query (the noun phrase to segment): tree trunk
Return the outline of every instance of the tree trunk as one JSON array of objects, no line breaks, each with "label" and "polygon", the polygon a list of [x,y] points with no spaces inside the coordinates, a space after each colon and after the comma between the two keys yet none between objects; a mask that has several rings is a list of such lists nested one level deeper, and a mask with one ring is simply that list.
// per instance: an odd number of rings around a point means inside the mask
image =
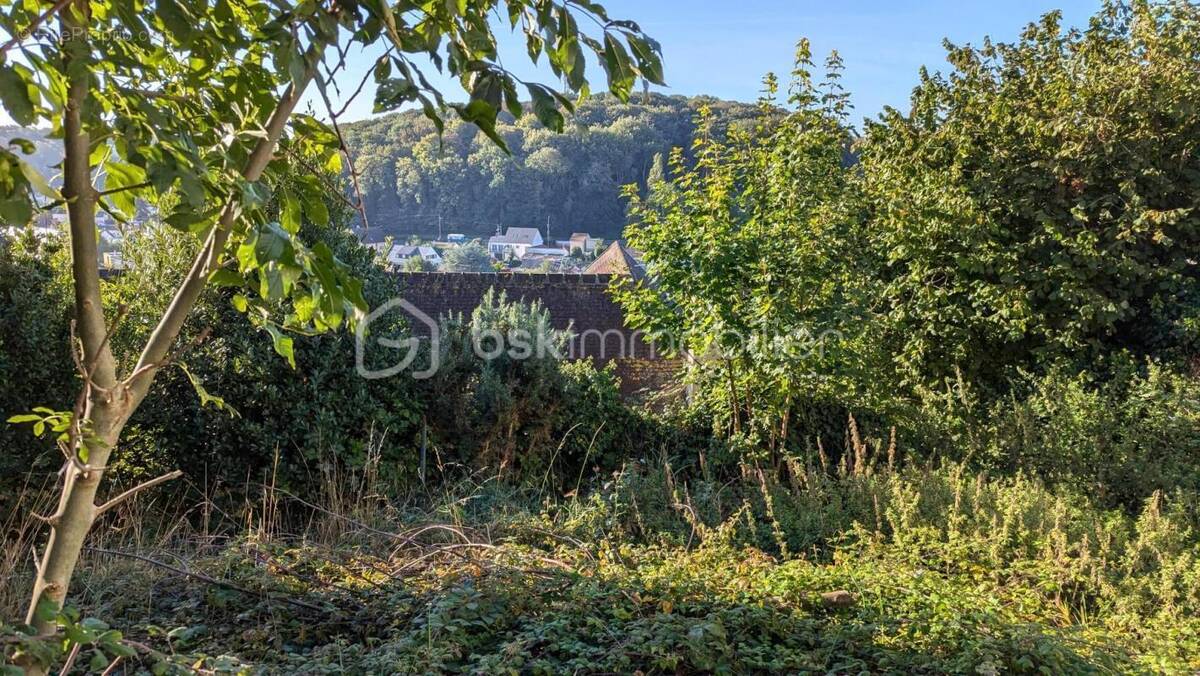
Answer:
[{"label": "tree trunk", "polygon": [[91,420],[93,437],[84,444],[88,451],[88,466],[94,469],[82,470],[68,461],[64,469],[64,485],[58,509],[51,519],[51,533],[33,586],[32,597],[26,621],[35,627],[39,635],[51,635],[57,630],[53,617],[39,617],[38,606],[42,603],[52,603],[55,610],[61,609],[86,536],[96,517],[95,498],[105,466],[118,439],[123,422],[107,405],[102,404],[94,410]]},{"label": "tree trunk", "polygon": [[[72,351],[79,350],[83,374],[84,406],[74,412],[81,417],[72,440],[86,450],[87,461],[81,463],[70,457],[63,469],[63,489],[57,512],[50,518],[51,532],[34,584],[27,620],[42,635],[52,634],[56,628],[53,618],[37,611],[42,602],[50,604],[55,612],[61,608],[87,532],[95,517],[94,498],[106,464],[126,418],[124,388],[118,387],[115,362],[108,344],[108,333],[101,306],[95,216],[97,195],[91,183],[90,142],[80,114],[89,94],[89,64],[77,62],[89,53],[87,29],[90,9],[87,0],[76,0],[61,13],[64,70],[68,75],[68,91],[63,113],[64,145],[63,195],[67,203],[70,226],[75,305],[75,325],[80,345],[71,344]],[[72,446],[64,450],[73,455],[81,449]]]},{"label": "tree trunk", "polygon": [[[218,222],[152,334],[129,378],[119,380],[101,302],[95,213],[98,195],[92,184],[89,137],[81,113],[90,93],[91,73],[89,36],[90,8],[88,0],[75,0],[61,12],[63,71],[69,75],[63,116],[64,144],[63,194],[69,211],[77,341],[70,349],[79,353],[84,405],[75,407],[78,424],[68,459],[63,471],[63,486],[58,509],[49,520],[51,531],[35,580],[26,621],[45,637],[57,631],[53,615],[62,608],[86,536],[98,515],[113,503],[97,508],[95,499],[103,474],[126,422],[146,396],[158,371],[170,361],[169,351],[222,253],[239,211],[235,202],[227,203]],[[247,182],[258,181],[270,161],[287,121],[320,63],[326,43],[314,42],[306,55],[306,74],[286,89],[266,124],[266,135],[254,147],[241,174]],[[23,664],[26,674],[45,674],[46,666]],[[153,485],[171,475],[143,485]]]}]

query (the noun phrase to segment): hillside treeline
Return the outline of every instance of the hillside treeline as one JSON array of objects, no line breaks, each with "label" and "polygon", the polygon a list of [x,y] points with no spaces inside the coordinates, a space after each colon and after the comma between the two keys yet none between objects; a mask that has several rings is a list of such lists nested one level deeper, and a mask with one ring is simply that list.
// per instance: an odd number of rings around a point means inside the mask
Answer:
[{"label": "hillside treeline", "polygon": [[654,169],[656,155],[666,156],[674,148],[691,146],[698,109],[708,105],[721,128],[749,119],[755,113],[753,105],[718,100],[711,97],[639,96],[626,105],[607,95],[593,97],[581,103],[561,135],[546,129],[531,116],[516,120],[504,113],[496,127],[511,151],[510,156],[485,137],[475,126],[458,121],[449,122],[442,137],[420,111],[408,111],[354,123],[346,128],[346,139],[354,154],[370,227],[394,235],[437,235],[440,217],[443,231],[479,236],[492,235],[498,226],[550,227],[552,237],[582,230],[607,239],[619,236],[625,221],[625,203],[619,188],[632,182],[643,186]]}]

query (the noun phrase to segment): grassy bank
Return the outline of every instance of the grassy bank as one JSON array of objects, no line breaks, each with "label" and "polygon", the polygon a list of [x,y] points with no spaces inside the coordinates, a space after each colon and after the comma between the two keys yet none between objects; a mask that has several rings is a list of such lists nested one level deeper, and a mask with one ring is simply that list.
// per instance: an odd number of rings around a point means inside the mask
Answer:
[{"label": "grassy bank", "polygon": [[[1200,549],[1195,501],[1186,495],[1154,495],[1137,516],[1093,508],[1084,497],[1049,491],[1035,481],[969,475],[957,467],[896,470],[867,463],[854,470],[826,473],[795,468],[779,482],[746,466],[743,480],[719,485],[688,478],[664,465],[629,466],[585,497],[555,497],[484,482],[398,501],[328,495],[317,505],[277,492],[233,515],[208,506],[210,530],[166,527],[178,514],[151,504],[128,516],[129,531],[117,524],[94,543],[82,567],[75,597],[83,612],[119,627],[132,651],[112,673],[148,668],[260,673],[862,673],[1189,673],[1200,667]],[[160,514],[155,538],[148,535],[149,513]]]}]

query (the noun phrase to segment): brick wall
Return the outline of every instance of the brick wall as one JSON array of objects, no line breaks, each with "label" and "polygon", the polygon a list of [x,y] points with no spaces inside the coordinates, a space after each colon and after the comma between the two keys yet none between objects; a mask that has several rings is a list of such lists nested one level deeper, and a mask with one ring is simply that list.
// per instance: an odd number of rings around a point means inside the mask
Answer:
[{"label": "brick wall", "polygon": [[612,275],[560,273],[538,274],[516,273],[395,272],[399,295],[434,319],[450,313],[469,316],[489,289],[504,291],[510,300],[539,301],[548,312],[555,328],[573,330],[570,357],[574,359],[591,359],[601,365],[613,360],[622,379],[622,391],[628,395],[662,388],[671,380],[677,369],[676,361],[662,359],[640,333],[626,326],[622,309],[612,298],[609,291]]}]

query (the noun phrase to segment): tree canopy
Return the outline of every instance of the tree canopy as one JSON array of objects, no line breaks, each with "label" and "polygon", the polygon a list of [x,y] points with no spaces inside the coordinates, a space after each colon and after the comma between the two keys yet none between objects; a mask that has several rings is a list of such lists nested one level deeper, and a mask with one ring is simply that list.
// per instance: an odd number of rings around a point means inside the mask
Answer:
[{"label": "tree canopy", "polygon": [[580,103],[559,135],[537,120],[500,115],[495,130],[506,141],[510,154],[504,153],[472,126],[450,120],[443,134],[418,111],[405,111],[345,125],[344,134],[353,151],[372,236],[438,235],[454,232],[480,237],[491,236],[500,227],[550,227],[551,236],[564,239],[581,230],[609,239],[621,236],[627,208],[620,189],[627,184],[645,185],[657,154],[668,155],[673,148],[690,148],[699,109],[705,106],[711,113],[710,126],[719,133],[729,126],[748,125],[755,112],[753,105],[706,98],[636,94],[627,104],[610,95],[596,95]]},{"label": "tree canopy", "polygon": [[863,183],[869,200],[872,241],[884,262],[879,272],[887,302],[889,342],[910,380],[936,381],[962,369],[970,379],[1013,376],[1013,368],[1032,368],[1064,356],[1087,368],[1115,351],[1176,357],[1195,352],[1200,324],[1200,272],[1194,255],[1200,243],[1200,67],[1200,10],[1190,3],[1148,4],[1109,3],[1084,29],[1063,29],[1060,12],[1049,13],[1012,43],[985,42],[977,48],[947,44],[950,74],[923,74],[907,114],[892,109],[867,127],[861,150]]}]

